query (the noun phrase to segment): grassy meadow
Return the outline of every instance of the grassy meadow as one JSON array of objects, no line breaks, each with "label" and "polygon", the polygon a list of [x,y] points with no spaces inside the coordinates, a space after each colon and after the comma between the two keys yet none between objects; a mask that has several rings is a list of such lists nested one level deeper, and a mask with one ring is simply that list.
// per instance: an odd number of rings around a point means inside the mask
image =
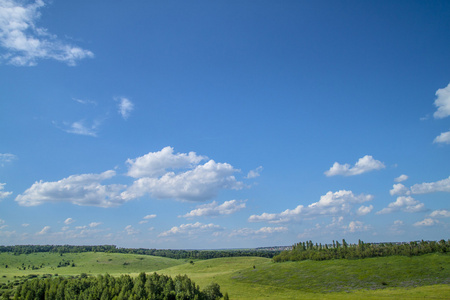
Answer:
[{"label": "grassy meadow", "polygon": [[[140,255],[94,252],[60,254],[40,253],[16,255],[9,253],[0,253],[0,283],[18,282],[32,275],[56,274],[60,276],[77,275],[84,273],[94,275],[107,273],[114,276],[125,274],[136,275],[141,272],[155,272],[172,276],[185,273],[202,288],[212,282],[217,282],[221,287],[222,292],[228,292],[231,299],[357,299],[365,298],[430,299],[450,299],[450,254],[433,254],[411,257],[397,256],[350,260],[344,259],[324,261],[310,261],[275,263],[270,259],[258,257],[243,257],[221,258],[197,261],[172,259],[160,257]],[[57,267],[64,264],[68,266]]]}]

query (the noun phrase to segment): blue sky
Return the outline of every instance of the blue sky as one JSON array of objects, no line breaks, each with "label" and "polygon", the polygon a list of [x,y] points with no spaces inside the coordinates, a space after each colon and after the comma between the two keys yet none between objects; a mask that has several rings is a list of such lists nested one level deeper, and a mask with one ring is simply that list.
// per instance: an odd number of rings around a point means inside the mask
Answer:
[{"label": "blue sky", "polygon": [[350,243],[361,239],[368,242],[448,239],[450,230],[450,7],[449,1],[59,1],[30,1],[0,0],[0,244],[112,244],[124,247],[169,248],[230,248],[287,245],[306,240],[325,243],[344,238]]}]

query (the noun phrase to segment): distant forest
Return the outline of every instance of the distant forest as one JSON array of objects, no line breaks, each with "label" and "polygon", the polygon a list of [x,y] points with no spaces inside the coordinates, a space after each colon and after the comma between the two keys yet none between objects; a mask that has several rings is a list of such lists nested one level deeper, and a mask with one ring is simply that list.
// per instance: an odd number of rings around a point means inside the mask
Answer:
[{"label": "distant forest", "polygon": [[43,252],[64,254],[65,253],[99,252],[132,254],[157,256],[178,259],[202,259],[200,260],[224,257],[255,256],[268,258],[272,258],[276,255],[280,254],[281,250],[257,249],[240,249],[218,250],[171,250],[169,249],[119,248],[114,245],[82,246],[62,245],[18,245],[14,246],[0,246],[0,252],[9,252],[17,255]]},{"label": "distant forest", "polygon": [[342,243],[335,241],[331,244],[315,244],[311,241],[304,242],[300,242],[292,246],[292,249],[284,251],[273,257],[273,262],[312,260],[349,259],[380,257],[393,256],[391,255],[414,256],[432,253],[450,253],[450,240],[430,241],[414,241],[407,243],[365,243],[359,239],[358,244],[348,244],[343,238]]}]

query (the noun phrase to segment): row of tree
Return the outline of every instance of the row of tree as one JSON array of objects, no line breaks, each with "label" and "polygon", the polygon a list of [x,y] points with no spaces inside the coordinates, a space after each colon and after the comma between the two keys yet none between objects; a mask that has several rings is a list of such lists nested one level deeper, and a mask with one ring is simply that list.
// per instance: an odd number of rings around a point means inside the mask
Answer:
[{"label": "row of tree", "polygon": [[179,259],[208,259],[224,257],[253,256],[272,258],[282,251],[277,250],[257,249],[241,249],[219,250],[177,250],[165,249],[123,248],[119,248],[114,245],[81,246],[64,245],[18,245],[14,246],[0,246],[0,252],[8,252],[13,253],[16,255],[40,252],[59,253],[59,254],[68,253],[96,252],[121,253],[158,256]]},{"label": "row of tree", "polygon": [[[13,295],[9,292],[3,294],[3,299],[30,300],[113,300],[155,299],[168,300],[186,300],[190,299],[205,300],[213,300],[220,299],[223,295],[220,290],[220,286],[216,283],[211,283],[202,290],[187,276],[178,275],[173,280],[170,276],[162,275],[155,273],[148,275],[142,272],[135,279],[126,274],[116,278],[109,275],[99,275],[95,277],[88,276],[84,274],[76,278],[37,278],[27,281],[19,286],[13,291]],[[224,298],[228,299],[227,293]]]},{"label": "row of tree", "polygon": [[349,259],[361,258],[382,257],[395,255],[414,256],[432,253],[446,253],[450,252],[450,240],[430,241],[413,241],[409,243],[365,243],[359,240],[358,244],[348,244],[343,238],[342,243],[335,241],[331,244],[314,244],[312,241],[302,242],[293,245],[291,250],[284,251],[273,257],[273,262],[312,260],[319,260],[340,259],[344,258]]}]

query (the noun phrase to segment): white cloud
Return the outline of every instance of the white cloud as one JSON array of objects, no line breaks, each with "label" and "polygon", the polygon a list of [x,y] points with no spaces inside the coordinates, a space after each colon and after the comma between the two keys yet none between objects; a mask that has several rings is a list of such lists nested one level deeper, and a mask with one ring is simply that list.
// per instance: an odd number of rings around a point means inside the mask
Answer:
[{"label": "white cloud", "polygon": [[434,139],[433,143],[441,143],[450,144],[450,131],[447,131],[442,133]]},{"label": "white cloud", "polygon": [[298,220],[302,218],[314,217],[322,215],[330,215],[349,214],[354,204],[362,203],[373,200],[373,195],[354,195],[352,191],[341,190],[336,192],[329,192],[321,197],[319,201],[311,204],[306,207],[302,205],[297,206],[296,208],[292,210],[288,209],[280,213],[264,213],[260,215],[253,215],[248,218],[249,222],[268,222],[272,223],[287,222]]},{"label": "white cloud", "polygon": [[84,105],[88,104],[96,106],[97,104],[97,102],[90,100],[85,100],[76,98],[72,98],[72,100],[77,102],[81,104],[86,104]]},{"label": "white cloud", "polygon": [[49,226],[45,226],[41,231],[36,233],[38,235],[43,235],[47,234],[51,232],[51,227]]},{"label": "white cloud", "polygon": [[148,220],[142,220],[137,223],[139,224],[145,224],[149,222]]},{"label": "white cloud", "polygon": [[246,237],[251,236],[260,235],[265,236],[269,234],[284,232],[285,232],[289,229],[286,227],[263,227],[259,229],[257,229],[243,228],[235,230],[232,231],[229,235],[229,237],[240,236]]},{"label": "white cloud", "polygon": [[91,174],[73,175],[55,182],[44,182],[42,181],[36,182],[22,194],[17,196],[15,200],[22,206],[34,206],[46,203],[51,203],[66,202],[78,205],[88,206],[111,207],[117,206],[127,201],[119,195],[126,186],[116,184],[106,185],[100,185],[101,181],[112,178],[116,175],[115,171],[110,170],[99,174]]},{"label": "white cloud", "polygon": [[407,175],[403,174],[393,180],[396,182],[401,182],[406,181],[409,177]]},{"label": "white cloud", "polygon": [[59,126],[56,122],[52,122],[56,125],[55,126],[64,131],[68,133],[69,133],[88,136],[97,137],[97,135],[98,129],[101,123],[100,121],[94,121],[91,125],[87,125],[85,121],[84,120],[80,120],[72,123],[68,123],[64,122],[63,126]]},{"label": "white cloud", "polygon": [[131,112],[134,108],[134,104],[128,99],[123,97],[115,100],[119,102],[118,106],[119,110],[118,111],[122,118],[126,120],[129,116]]},{"label": "white cloud", "polygon": [[439,89],[435,92],[437,97],[434,103],[438,110],[434,113],[433,117],[438,119],[443,118],[450,116],[450,82],[445,88]]},{"label": "white cloud", "polygon": [[158,216],[155,214],[149,214],[151,215],[147,215],[144,217],[142,218],[146,220],[155,218]]},{"label": "white cloud", "polygon": [[394,220],[394,225],[399,226],[405,225],[404,224],[404,222],[400,220],[396,220],[395,222]]},{"label": "white cloud", "polygon": [[89,225],[90,228],[94,228],[97,227],[103,223],[101,222],[91,222]]},{"label": "white cloud", "polygon": [[435,182],[417,184],[413,185],[410,189],[412,194],[423,194],[437,192],[450,192],[450,175],[448,178]]},{"label": "white cloud", "polygon": [[450,217],[450,211],[442,209],[443,210],[436,210],[431,213],[430,212],[430,217],[436,218],[437,217]]},{"label": "white cloud", "polygon": [[25,223],[24,223],[23,222],[22,227],[27,227],[31,224]]},{"label": "white cloud", "polygon": [[165,237],[175,235],[195,235],[199,233],[220,231],[224,229],[221,226],[210,223],[211,224],[203,224],[199,222],[194,223],[184,224],[183,224],[177,227],[177,226],[172,227],[170,230],[163,232],[158,236],[161,237]]},{"label": "white cloud", "polygon": [[17,157],[17,156],[13,154],[9,153],[0,153],[0,166],[3,167],[4,167],[5,163],[9,163],[18,158]]},{"label": "white cloud", "polygon": [[352,176],[362,174],[371,171],[375,170],[379,170],[385,168],[385,165],[380,161],[373,159],[373,156],[367,155],[358,160],[353,168],[348,164],[341,165],[336,161],[331,168],[327,171],[325,173],[326,176],[337,176],[335,175]]},{"label": "white cloud", "polygon": [[54,59],[58,61],[64,62],[71,66],[76,65],[77,60],[94,56],[92,52],[60,41],[55,35],[49,34],[45,28],[39,27],[36,24],[40,16],[39,10],[46,5],[43,0],[39,0],[24,6],[23,1],[5,0],[0,0],[0,46],[5,49],[6,53],[2,55],[2,59],[13,65],[22,66],[29,66],[36,65],[38,59]]},{"label": "white cloud", "polygon": [[416,200],[409,196],[399,196],[396,201],[389,204],[388,207],[384,208],[380,211],[377,212],[377,214],[384,214],[391,213],[399,211],[407,212],[410,213],[421,212],[425,210],[425,208],[424,204]]},{"label": "white cloud", "polygon": [[0,183],[0,199],[3,199],[11,195],[13,193],[11,192],[2,191],[4,190],[4,185],[6,185],[6,183]]},{"label": "white cloud", "polygon": [[259,177],[261,172],[262,172],[263,168],[264,167],[260,166],[254,170],[249,171],[249,172],[246,177],[247,179],[251,179],[254,178]]},{"label": "white cloud", "polygon": [[127,225],[125,228],[125,233],[126,231],[127,235],[135,235],[140,233],[140,231],[133,228],[132,225]]},{"label": "white cloud", "polygon": [[71,218],[67,218],[64,222],[64,224],[68,225],[74,223],[75,221],[75,220]]},{"label": "white cloud", "polygon": [[135,159],[129,159],[125,162],[129,165],[129,169],[127,175],[134,178],[149,177],[158,177],[166,173],[168,169],[172,169],[191,168],[195,166],[207,157],[199,156],[194,152],[189,152],[188,154],[182,153],[173,154],[173,148],[169,146],[157,152],[151,152]]},{"label": "white cloud", "polygon": [[373,209],[373,205],[369,205],[371,206],[362,206],[357,210],[357,214],[361,216],[366,215],[372,211]]},{"label": "white cloud", "polygon": [[422,221],[421,221],[414,223],[414,226],[431,226],[435,225],[439,223],[439,221],[429,218],[427,218]]},{"label": "white cloud", "polygon": [[231,201],[225,201],[222,205],[218,205],[216,201],[213,201],[212,203],[201,205],[196,209],[191,211],[183,216],[187,218],[194,217],[207,216],[211,216],[226,215],[234,213],[246,207],[245,201],[229,200]]},{"label": "white cloud", "polygon": [[[159,178],[146,177],[136,180],[131,187],[121,195],[126,199],[133,199],[142,196],[148,192],[152,197],[159,199],[174,199],[190,201],[205,201],[214,198],[221,189],[233,189],[238,190],[244,187],[243,183],[238,181],[232,174],[238,171],[230,165],[226,163],[217,163],[211,160],[204,164],[196,166],[193,170],[190,170],[183,173],[177,174],[173,172],[168,172]],[[165,168],[160,165],[157,169],[163,170]]]},{"label": "white cloud", "polygon": [[345,228],[349,230],[348,231],[353,233],[356,232],[366,231],[370,229],[372,227],[368,225],[364,225],[364,223],[360,221],[351,221],[347,227]]},{"label": "white cloud", "polygon": [[390,190],[390,194],[393,195],[402,195],[409,194],[410,191],[409,190],[407,187],[400,183],[396,184],[394,184],[392,189]]}]

